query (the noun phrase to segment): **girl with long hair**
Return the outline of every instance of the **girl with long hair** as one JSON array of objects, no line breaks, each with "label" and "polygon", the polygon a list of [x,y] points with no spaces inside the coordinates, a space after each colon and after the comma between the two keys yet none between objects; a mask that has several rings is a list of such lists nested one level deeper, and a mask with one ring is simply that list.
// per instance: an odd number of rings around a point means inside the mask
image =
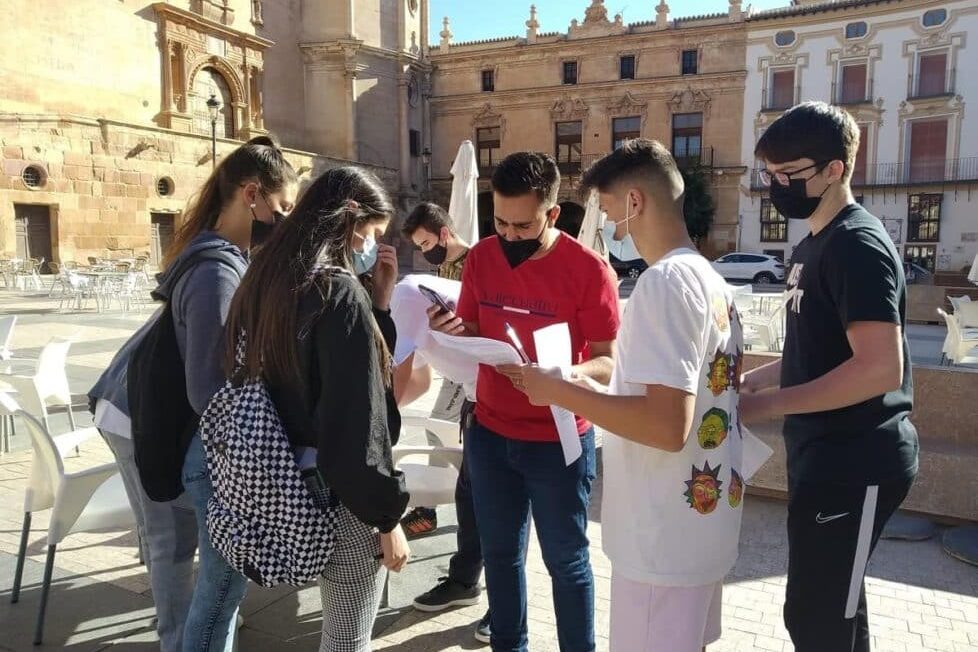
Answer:
[{"label": "girl with long hair", "polygon": [[387,570],[400,571],[410,552],[399,522],[408,501],[402,474],[393,468],[391,449],[400,431],[400,416],[393,396],[391,354],[396,334],[389,310],[390,297],[398,275],[394,248],[376,243],[386,230],[395,210],[376,177],[354,166],[328,170],[305,191],[292,214],[256,256],[233,301],[227,323],[226,366],[233,370],[237,340],[243,336],[246,350],[241,376],[264,379],[297,453],[317,466],[323,481],[340,505],[340,537],[320,582],[323,606],[322,652],[363,652],[370,649],[370,638]]},{"label": "girl with long hair", "polygon": [[[248,250],[266,238],[292,208],[296,191],[296,174],[271,137],[257,137],[228,154],[213,171],[185,212],[185,219],[165,257],[164,265],[154,297],[170,303],[178,347],[184,364],[188,401],[199,416],[223,382],[223,341],[225,321],[233,296],[248,265]],[[193,435],[185,457],[181,477],[185,492],[173,502],[153,502],[144,492],[134,460],[129,413],[126,373],[132,352],[155,321],[155,316],[124,345],[89,394],[95,413],[95,421],[119,463],[126,490],[136,517],[157,611],[159,634],[162,652],[230,652],[238,606],[245,593],[246,579],[232,570],[210,544],[205,521],[207,501],[213,492],[199,436]],[[193,574],[194,551],[199,551],[200,562],[196,583]],[[208,257],[196,260],[205,251]]]}]

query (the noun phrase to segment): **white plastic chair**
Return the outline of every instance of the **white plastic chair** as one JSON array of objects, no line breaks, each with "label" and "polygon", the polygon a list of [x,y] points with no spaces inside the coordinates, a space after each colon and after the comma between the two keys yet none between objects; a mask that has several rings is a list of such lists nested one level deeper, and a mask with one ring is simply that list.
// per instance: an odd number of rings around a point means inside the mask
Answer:
[{"label": "white plastic chair", "polygon": [[948,332],[942,350],[941,365],[946,361],[950,364],[960,364],[970,357],[968,353],[978,346],[978,328],[961,328],[955,316],[949,314],[938,307],[937,312],[945,321]]},{"label": "white plastic chair", "polygon": [[13,332],[17,319],[17,315],[9,315],[11,316],[0,317],[0,361],[5,361],[9,360],[13,357],[13,353],[9,346],[12,340]]},{"label": "white plastic chair", "polygon": [[33,643],[38,646],[42,643],[44,622],[57,545],[72,533],[109,531],[130,529],[136,524],[117,465],[113,462],[70,473],[65,472],[59,447],[55,440],[39,421],[22,410],[13,398],[0,392],[0,410],[20,417],[31,437],[33,449],[33,462],[29,484],[25,492],[24,517],[11,597],[12,604],[19,601],[20,591],[32,517],[35,512],[52,510],[47,533],[47,553],[40,599],[40,603]]},{"label": "white plastic chair", "polygon": [[77,430],[72,409],[72,398],[66,372],[67,357],[71,344],[70,340],[53,339],[41,350],[33,376],[12,375],[4,376],[3,380],[13,386],[28,412],[40,417],[46,430],[51,431],[50,416],[53,408],[66,411],[71,431]]},{"label": "white plastic chair", "polygon": [[741,314],[741,322],[743,326],[745,346],[761,345],[771,352],[780,352],[784,334],[784,313],[785,307],[783,303],[772,313],[767,315],[747,315]]},{"label": "white plastic chair", "polygon": [[957,297],[948,297],[948,300],[952,307],[954,313],[957,313],[961,304],[966,303],[970,303],[972,300],[970,296],[966,295],[964,295]]}]

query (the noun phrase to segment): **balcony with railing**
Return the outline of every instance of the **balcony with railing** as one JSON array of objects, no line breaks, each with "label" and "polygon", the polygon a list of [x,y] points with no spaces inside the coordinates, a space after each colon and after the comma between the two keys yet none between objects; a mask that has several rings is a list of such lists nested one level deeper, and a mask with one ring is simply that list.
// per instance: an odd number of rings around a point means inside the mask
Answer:
[{"label": "balcony with railing", "polygon": [[907,96],[909,100],[917,100],[953,96],[956,92],[956,69],[952,68],[944,74],[929,74],[925,75],[917,74],[908,76]]},{"label": "balcony with railing", "polygon": [[867,80],[861,78],[855,82],[832,82],[831,97],[834,104],[841,106],[849,106],[873,103],[874,94],[874,79],[871,78]]},{"label": "balcony with railing", "polygon": [[790,90],[786,91],[783,89],[766,89],[762,90],[762,106],[761,110],[764,112],[778,112],[785,111],[798,103],[798,100],[801,96],[801,85],[796,85]]},{"label": "balcony with railing", "polygon": [[[919,159],[896,163],[884,163],[867,166],[858,169],[854,172],[851,184],[853,188],[868,188],[907,187],[917,185],[940,185],[973,184],[978,183],[978,157],[951,159]],[[755,191],[764,191],[768,188],[761,182],[759,168],[751,172],[751,189]]]}]

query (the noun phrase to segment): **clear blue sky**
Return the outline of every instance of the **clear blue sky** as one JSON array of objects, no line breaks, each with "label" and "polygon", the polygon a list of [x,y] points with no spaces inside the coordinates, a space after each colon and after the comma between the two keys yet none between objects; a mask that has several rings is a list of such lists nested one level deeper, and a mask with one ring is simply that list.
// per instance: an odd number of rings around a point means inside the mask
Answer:
[{"label": "clear blue sky", "polygon": [[[521,36],[525,34],[525,22],[529,16],[529,5],[536,3],[541,32],[566,31],[573,17],[583,20],[585,9],[591,4],[591,0],[430,0],[431,44],[438,44],[443,16],[449,16],[455,42],[510,36]],[[657,2],[653,0],[604,0],[610,16],[621,12],[626,23],[654,20]],[[729,5],[728,0],[668,0],[672,18],[712,13],[727,12]],[[789,0],[743,0],[744,10],[751,3],[756,11],[790,5]]]}]

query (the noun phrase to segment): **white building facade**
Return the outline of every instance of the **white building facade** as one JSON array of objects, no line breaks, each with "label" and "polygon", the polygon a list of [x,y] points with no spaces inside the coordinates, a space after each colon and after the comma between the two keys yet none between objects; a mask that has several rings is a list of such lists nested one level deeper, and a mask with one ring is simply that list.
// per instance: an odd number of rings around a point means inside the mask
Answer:
[{"label": "white building facade", "polygon": [[807,223],[786,220],[774,210],[757,176],[753,148],[763,131],[790,106],[806,100],[828,101],[846,108],[860,124],[862,140],[853,176],[853,192],[869,211],[880,217],[904,258],[932,271],[959,272],[972,263],[978,250],[978,116],[966,110],[968,100],[978,100],[978,4],[972,0],[838,0],[834,2],[795,0],[792,7],[753,14],[748,20],[743,158],[750,169],[741,182],[739,251],[776,254],[788,261],[795,246],[808,234]]}]

